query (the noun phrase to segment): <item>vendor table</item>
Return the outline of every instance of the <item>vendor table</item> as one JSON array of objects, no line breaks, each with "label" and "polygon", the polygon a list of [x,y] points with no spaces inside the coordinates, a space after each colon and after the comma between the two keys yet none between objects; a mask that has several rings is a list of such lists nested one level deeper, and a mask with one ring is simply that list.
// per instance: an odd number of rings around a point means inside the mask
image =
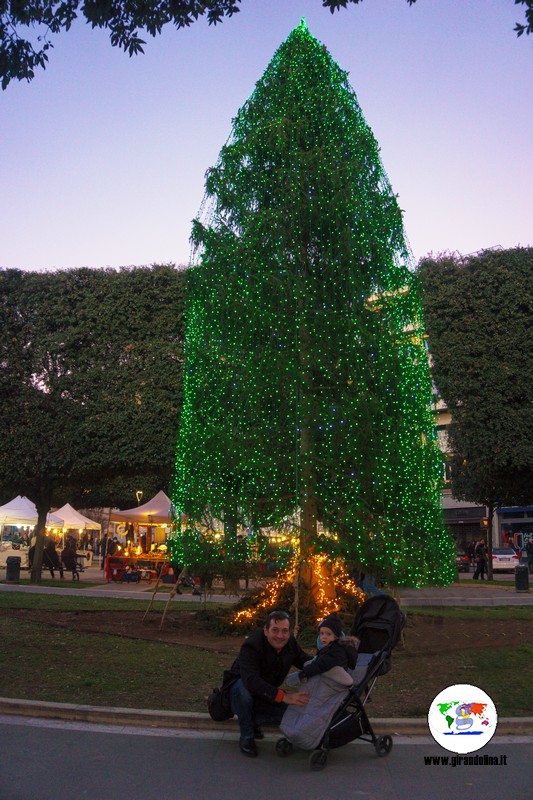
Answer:
[{"label": "vendor table", "polygon": [[128,580],[126,569],[130,566],[135,568],[139,575],[139,581],[144,580],[150,582],[156,579],[162,567],[166,560],[164,556],[154,556],[147,554],[139,556],[107,556],[105,562],[105,575],[108,582],[115,581],[121,582]]}]

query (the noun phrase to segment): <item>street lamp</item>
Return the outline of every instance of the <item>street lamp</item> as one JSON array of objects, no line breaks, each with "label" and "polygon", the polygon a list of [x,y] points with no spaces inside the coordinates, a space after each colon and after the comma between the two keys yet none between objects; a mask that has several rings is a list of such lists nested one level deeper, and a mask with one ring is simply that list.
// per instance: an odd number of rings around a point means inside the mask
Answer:
[{"label": "street lamp", "polygon": [[137,504],[140,505],[140,500],[141,500],[143,495],[143,491],[141,490],[137,490],[136,492]]}]

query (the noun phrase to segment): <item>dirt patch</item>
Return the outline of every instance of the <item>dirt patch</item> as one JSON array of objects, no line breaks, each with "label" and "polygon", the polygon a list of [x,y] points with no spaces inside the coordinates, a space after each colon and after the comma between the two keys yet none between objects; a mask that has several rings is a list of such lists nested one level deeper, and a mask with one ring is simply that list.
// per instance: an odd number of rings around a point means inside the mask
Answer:
[{"label": "dirt patch", "polygon": [[161,626],[161,613],[149,613],[144,621],[145,612],[137,611],[122,611],[118,612],[100,611],[60,611],[21,609],[0,609],[0,616],[7,616],[46,625],[74,630],[78,632],[104,634],[130,638],[185,645],[223,654],[236,654],[239,650],[242,640],[242,636],[220,636],[209,629],[204,622],[199,621],[195,611],[174,611],[166,617]]},{"label": "dirt patch", "polygon": [[[379,679],[373,692],[369,712],[374,717],[424,716],[435,695],[445,687],[455,683],[470,683],[483,686],[497,703],[502,716],[532,715],[531,703],[524,704],[524,694],[531,681],[531,653],[523,653],[520,664],[513,661],[519,645],[533,642],[533,621],[517,619],[495,620],[465,620],[412,614],[408,619],[402,641],[394,651],[391,672]],[[161,627],[161,613],[153,612],[143,622],[144,612],[138,611],[63,611],[16,609],[2,609],[0,616],[83,633],[103,634],[139,640],[156,641],[206,650],[219,655],[220,670],[229,666],[239,650],[243,636],[217,636],[194,611],[172,610]],[[174,708],[204,708],[204,698],[193,697],[173,697]],[[502,680],[502,675],[514,673],[514,683],[521,683],[513,694],[509,690],[509,684]],[[150,697],[144,697],[146,707],[155,707]],[[209,678],[205,695],[211,685]]]},{"label": "dirt patch", "polygon": [[[243,636],[221,636],[212,631],[198,616],[195,611],[174,611],[161,623],[161,613],[151,613],[144,619],[144,612],[138,611],[111,612],[107,611],[62,611],[15,609],[0,610],[0,616],[8,616],[48,625],[71,629],[81,632],[100,633],[117,636],[178,644],[205,649],[215,652],[233,654],[239,651]],[[419,615],[408,618],[402,644],[399,649],[404,655],[419,658],[423,655],[433,655],[451,653],[461,650],[478,650],[485,647],[513,646],[533,639],[533,623],[529,620],[465,620]]]},{"label": "dirt patch", "polygon": [[459,650],[477,650],[487,647],[495,648],[520,644],[533,638],[533,623],[529,620],[465,620],[428,616],[414,616],[408,618],[405,634],[404,654],[419,657],[423,654],[432,655],[455,652]]}]

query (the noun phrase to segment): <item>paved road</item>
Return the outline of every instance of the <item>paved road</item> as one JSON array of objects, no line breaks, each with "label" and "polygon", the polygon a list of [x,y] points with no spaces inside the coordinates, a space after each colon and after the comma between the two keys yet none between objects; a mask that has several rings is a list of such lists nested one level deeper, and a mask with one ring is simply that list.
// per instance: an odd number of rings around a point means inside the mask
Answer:
[{"label": "paved road", "polygon": [[331,753],[324,772],[311,772],[308,766],[308,754],[300,750],[285,760],[277,757],[274,750],[275,735],[269,734],[261,745],[258,759],[246,759],[238,751],[235,735],[164,730],[136,729],[0,717],[0,800],[70,800],[77,797],[98,800],[269,800],[276,796],[298,800],[447,800],[454,798],[473,800],[532,800],[532,763],[533,737],[497,737],[477,754],[504,757],[506,764],[496,766],[478,765],[456,767],[424,763],[424,758],[447,755],[430,737],[398,737],[389,756],[378,759],[372,746],[363,742],[352,743]]}]

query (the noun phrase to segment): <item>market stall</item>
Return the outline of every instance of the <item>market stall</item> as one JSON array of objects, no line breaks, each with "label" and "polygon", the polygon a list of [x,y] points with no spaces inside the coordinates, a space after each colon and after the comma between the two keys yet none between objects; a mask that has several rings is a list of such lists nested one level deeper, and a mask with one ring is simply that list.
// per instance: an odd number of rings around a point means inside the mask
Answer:
[{"label": "market stall", "polygon": [[172,506],[170,499],[163,491],[159,491],[150,501],[136,507],[124,510],[111,510],[110,521],[118,524],[117,532],[126,538],[126,549],[131,555],[151,554],[156,547],[165,543],[169,527],[173,520]]},{"label": "market stall", "polygon": [[[8,557],[17,556],[21,557],[21,567],[26,568],[28,564],[29,540],[29,531],[36,526],[38,519],[37,506],[24,496],[18,496],[0,508],[0,566],[6,566]],[[63,519],[56,513],[48,513],[46,523],[48,529],[60,530],[63,525]],[[5,528],[17,528],[16,535],[11,534],[5,535]],[[21,533],[25,534],[22,538]]]},{"label": "market stall", "polygon": [[63,518],[62,539],[64,542],[64,535],[70,531],[75,531],[76,535],[75,537],[78,544],[78,551],[83,554],[88,564],[92,563],[93,549],[84,545],[83,538],[88,539],[88,531],[101,533],[101,524],[83,515],[72,507],[69,502],[53,513]]},{"label": "market stall", "polygon": [[[2,529],[6,526],[29,527],[33,527],[37,524],[38,518],[38,513],[35,504],[25,497],[19,495],[9,502],[0,507],[0,525]],[[52,528],[63,528],[63,519],[57,512],[53,513],[49,512],[47,516],[46,526]]]}]

